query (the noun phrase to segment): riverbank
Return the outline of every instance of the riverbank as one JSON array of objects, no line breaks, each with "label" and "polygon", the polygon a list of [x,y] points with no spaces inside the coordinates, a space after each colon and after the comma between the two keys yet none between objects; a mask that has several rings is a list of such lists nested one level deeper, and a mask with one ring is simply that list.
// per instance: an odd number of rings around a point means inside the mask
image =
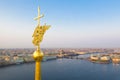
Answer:
[{"label": "riverbank", "polygon": [[93,54],[84,54],[76,56],[67,56],[63,58],[70,59],[75,59],[88,61],[93,63],[104,64],[110,64],[111,63],[116,64],[120,64],[120,54],[116,53],[118,54],[114,53],[97,53]]},{"label": "riverbank", "polygon": [[[0,66],[1,67],[5,67],[9,66],[22,64],[32,63],[36,62],[32,59],[33,60],[27,60],[23,59],[21,60],[17,60],[13,62],[6,61],[1,63]],[[55,56],[45,56],[42,61],[43,62],[47,61],[56,60],[58,58]]]}]

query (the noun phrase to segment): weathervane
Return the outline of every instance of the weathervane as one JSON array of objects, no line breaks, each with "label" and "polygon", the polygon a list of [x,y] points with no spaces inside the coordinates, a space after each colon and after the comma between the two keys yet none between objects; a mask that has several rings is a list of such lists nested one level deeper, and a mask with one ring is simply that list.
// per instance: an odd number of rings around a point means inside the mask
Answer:
[{"label": "weathervane", "polygon": [[40,24],[40,18],[41,18],[45,15],[40,15],[40,7],[38,7],[38,16],[34,19],[37,20],[38,20],[38,24],[34,31],[32,38],[33,36],[33,41],[32,42],[37,48],[35,52],[33,53],[33,57],[34,59],[36,64],[35,65],[35,80],[41,80],[41,62],[44,55],[43,54],[41,50],[40,49],[40,43],[42,42],[44,34],[46,31],[47,30],[50,28],[50,25],[46,25],[45,23],[42,27]]}]

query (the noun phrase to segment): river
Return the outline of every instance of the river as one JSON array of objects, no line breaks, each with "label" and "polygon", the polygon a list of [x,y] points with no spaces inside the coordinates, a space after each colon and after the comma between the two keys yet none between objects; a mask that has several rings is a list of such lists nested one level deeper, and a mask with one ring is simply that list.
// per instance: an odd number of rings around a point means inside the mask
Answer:
[{"label": "river", "polygon": [[[97,64],[82,60],[70,59],[59,59],[50,61],[42,62],[42,80],[120,80],[120,65],[117,64],[117,65],[110,63],[112,64]],[[35,69],[34,63],[28,63],[30,64],[25,64],[15,65],[7,67],[4,67],[0,68],[0,80],[34,80],[34,67]]]}]

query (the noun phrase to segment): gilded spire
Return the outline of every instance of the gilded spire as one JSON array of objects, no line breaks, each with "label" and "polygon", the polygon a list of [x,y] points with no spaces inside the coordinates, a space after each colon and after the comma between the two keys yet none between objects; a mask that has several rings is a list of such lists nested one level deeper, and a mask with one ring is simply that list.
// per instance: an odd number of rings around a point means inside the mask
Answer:
[{"label": "gilded spire", "polygon": [[44,55],[43,54],[41,50],[40,49],[40,43],[42,42],[44,34],[46,31],[47,30],[50,28],[50,25],[46,25],[46,24],[42,26],[40,23],[40,19],[45,15],[41,15],[40,12],[40,7],[38,7],[38,16],[34,19],[38,21],[38,24],[34,31],[32,38],[33,37],[32,43],[36,46],[37,46],[37,48],[35,52],[33,53],[33,57],[36,63],[35,68],[35,80],[41,80],[41,62]]}]

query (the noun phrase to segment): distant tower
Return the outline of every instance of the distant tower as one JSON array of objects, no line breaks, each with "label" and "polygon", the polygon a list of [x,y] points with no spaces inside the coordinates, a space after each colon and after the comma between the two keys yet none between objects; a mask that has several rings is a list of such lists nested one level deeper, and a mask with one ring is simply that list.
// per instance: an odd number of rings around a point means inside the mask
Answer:
[{"label": "distant tower", "polygon": [[41,80],[41,62],[44,55],[43,54],[41,50],[40,49],[40,43],[42,42],[44,34],[46,31],[47,30],[50,28],[50,25],[46,25],[46,24],[42,26],[41,26],[40,22],[40,18],[41,18],[45,15],[40,15],[40,7],[38,7],[38,16],[34,19],[39,21],[38,22],[36,29],[35,27],[35,29],[32,37],[33,37],[32,43],[37,47],[35,52],[33,53],[33,57],[35,61],[36,65],[35,63],[35,80]]}]

